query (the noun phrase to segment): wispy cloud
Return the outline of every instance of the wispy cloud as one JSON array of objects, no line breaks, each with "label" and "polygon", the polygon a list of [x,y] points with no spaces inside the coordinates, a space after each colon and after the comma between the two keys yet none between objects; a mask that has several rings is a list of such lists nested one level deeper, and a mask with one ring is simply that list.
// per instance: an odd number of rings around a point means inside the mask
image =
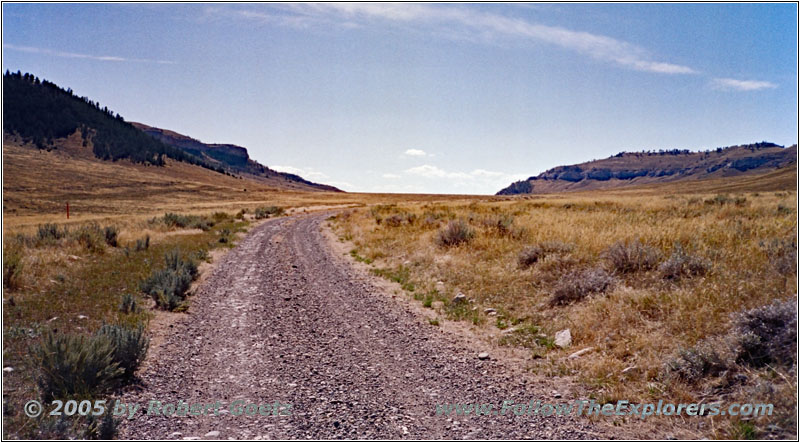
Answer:
[{"label": "wispy cloud", "polygon": [[767,81],[745,80],[740,80],[728,78],[715,78],[713,81],[713,86],[718,89],[727,90],[748,91],[752,91],[766,89],[772,89],[777,88],[778,85]]},{"label": "wispy cloud", "polygon": [[10,44],[3,43],[3,49],[8,50],[66,58],[83,59],[108,62],[130,62],[145,63],[168,64],[176,64],[172,61],[147,59],[133,58],[129,58],[117,56],[105,55],[93,55],[80,53],[60,51],[43,48]]},{"label": "wispy cloud", "polygon": [[425,157],[430,155],[425,152],[425,151],[418,149],[409,149],[404,152],[404,155],[408,156],[419,157]]},{"label": "wispy cloud", "polygon": [[[375,21],[403,26],[421,27],[432,26],[435,34],[467,39],[484,41],[503,38],[523,39],[530,42],[550,44],[585,55],[635,70],[666,74],[693,74],[698,72],[688,66],[656,60],[644,49],[633,44],[606,36],[535,23],[525,20],[463,7],[431,6],[422,4],[372,3],[326,3],[322,4],[292,4],[276,13],[266,14],[271,22],[276,22],[278,16],[284,24],[293,25],[288,16],[305,25],[313,23],[342,23],[351,26],[363,26]],[[263,20],[262,13],[237,10],[240,17]]]}]

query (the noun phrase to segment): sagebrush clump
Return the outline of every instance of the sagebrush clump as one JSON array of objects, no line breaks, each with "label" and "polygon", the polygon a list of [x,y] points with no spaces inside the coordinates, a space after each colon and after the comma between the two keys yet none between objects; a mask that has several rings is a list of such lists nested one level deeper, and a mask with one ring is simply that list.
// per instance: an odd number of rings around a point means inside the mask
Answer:
[{"label": "sagebrush clump", "polygon": [[614,277],[601,267],[593,267],[580,270],[574,270],[563,276],[559,280],[550,301],[551,306],[566,305],[581,300],[591,294],[601,293],[605,292],[613,286],[615,282]]},{"label": "sagebrush clump", "polygon": [[165,268],[155,271],[146,279],[141,282],[140,287],[141,291],[151,296],[160,308],[168,310],[173,310],[182,304],[186,297],[186,293],[197,274],[197,266],[193,261],[181,259],[180,254],[178,250],[173,250],[165,255]]},{"label": "sagebrush clump", "polygon": [[76,398],[90,398],[112,387],[114,382],[124,371],[114,359],[114,346],[106,337],[98,336],[68,335],[48,332],[43,338],[41,344],[32,350],[32,356],[35,366],[39,368],[37,383],[44,403],[53,399]]},{"label": "sagebrush clump", "polygon": [[98,337],[107,339],[111,344],[113,348],[112,359],[123,371],[120,376],[127,379],[133,378],[135,372],[144,360],[149,346],[149,340],[144,333],[144,329],[141,325],[137,328],[133,329],[118,325],[104,325],[97,333]]},{"label": "sagebrush clump", "polygon": [[277,217],[278,216],[283,215],[285,211],[282,207],[274,206],[268,206],[264,207],[259,207],[254,211],[254,215],[255,219],[260,219],[269,218],[273,216]]},{"label": "sagebrush clump", "polygon": [[118,229],[114,226],[106,226],[104,229],[104,235],[106,244],[112,247],[118,247],[118,242],[117,238],[118,236]]},{"label": "sagebrush clump", "polygon": [[543,242],[532,246],[528,246],[519,253],[517,261],[520,268],[523,269],[527,268],[540,261],[544,260],[548,255],[557,254],[567,254],[573,250],[573,245],[556,241],[550,241],[548,242]]},{"label": "sagebrush clump", "polygon": [[641,271],[647,271],[653,269],[658,265],[661,255],[655,248],[643,244],[638,240],[631,242],[618,242],[611,246],[605,251],[604,256],[613,270],[620,273],[629,273]]},{"label": "sagebrush clump", "polygon": [[736,337],[736,362],[759,368],[769,364],[791,367],[797,360],[796,348],[797,344],[797,302],[794,298],[747,311],[738,315],[735,320],[734,333]]},{"label": "sagebrush clump", "polygon": [[658,271],[663,279],[677,281],[683,278],[690,278],[705,275],[711,268],[711,263],[704,258],[687,253],[680,244],[676,244],[671,256],[659,266]]},{"label": "sagebrush clump", "polygon": [[473,239],[475,235],[474,231],[465,220],[458,219],[450,221],[447,226],[438,232],[435,238],[435,242],[440,246],[445,247],[456,246],[467,243]]},{"label": "sagebrush clump", "polygon": [[20,249],[14,246],[6,246],[3,250],[3,289],[12,290],[19,288],[21,284],[23,265],[22,259],[23,255]]}]

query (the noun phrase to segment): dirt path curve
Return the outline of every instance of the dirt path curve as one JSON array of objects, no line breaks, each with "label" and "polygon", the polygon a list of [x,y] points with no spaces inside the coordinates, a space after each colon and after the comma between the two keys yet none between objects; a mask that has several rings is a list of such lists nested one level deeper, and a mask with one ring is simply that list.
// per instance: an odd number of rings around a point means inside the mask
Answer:
[{"label": "dirt path curve", "polygon": [[[141,439],[203,438],[208,432],[219,432],[218,438],[318,439],[363,438],[410,439],[435,438],[596,438],[601,436],[586,419],[507,415],[462,417],[436,415],[436,404],[453,402],[502,404],[506,399],[520,403],[547,398],[546,385],[529,380],[494,360],[478,360],[475,350],[437,330],[365,281],[354,277],[352,268],[333,256],[320,229],[326,213],[273,219],[254,229],[221,261],[193,298],[189,313],[176,323],[162,345],[158,360],[150,363],[143,377],[143,389],[125,394],[121,402],[137,402],[142,406],[132,419],[122,419],[121,437]],[[148,401],[210,403],[220,400],[219,415],[173,416],[146,415]],[[291,415],[233,415],[235,400],[259,404],[291,404]]]}]

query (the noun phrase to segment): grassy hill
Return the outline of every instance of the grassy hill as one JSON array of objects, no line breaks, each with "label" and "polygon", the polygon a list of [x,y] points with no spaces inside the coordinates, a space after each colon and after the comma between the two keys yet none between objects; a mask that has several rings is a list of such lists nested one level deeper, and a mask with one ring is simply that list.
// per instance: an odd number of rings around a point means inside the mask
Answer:
[{"label": "grassy hill", "polygon": [[340,192],[340,190],[332,186],[311,182],[297,175],[276,171],[251,159],[246,148],[230,144],[212,144],[204,143],[191,137],[170,130],[158,128],[132,121],[132,125],[147,134],[166,144],[180,149],[194,156],[215,167],[239,174],[243,174],[258,180],[265,178],[281,180],[302,184],[314,189],[324,191]]}]

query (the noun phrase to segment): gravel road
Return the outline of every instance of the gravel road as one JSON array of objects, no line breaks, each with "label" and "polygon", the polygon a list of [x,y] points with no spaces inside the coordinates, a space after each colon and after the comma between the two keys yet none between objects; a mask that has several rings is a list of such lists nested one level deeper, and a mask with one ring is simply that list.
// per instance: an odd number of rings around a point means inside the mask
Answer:
[{"label": "gravel road", "polygon": [[[437,403],[525,403],[532,399],[555,402],[545,380],[533,380],[493,359],[479,360],[475,348],[429,324],[362,277],[332,251],[320,229],[327,215],[318,213],[273,219],[253,229],[223,258],[193,297],[190,310],[173,324],[157,355],[142,375],[142,386],[125,394],[119,401],[142,405],[132,418],[120,421],[122,439],[191,439],[195,438],[278,439],[504,439],[515,438],[570,439],[608,437],[584,418],[501,415],[464,417],[435,415]],[[220,401],[216,416],[211,406],[201,410],[209,414],[167,417],[144,411],[151,400],[208,404]],[[265,406],[253,415],[234,415],[236,400]],[[291,415],[274,415],[276,402],[282,405],[280,411]]]}]

